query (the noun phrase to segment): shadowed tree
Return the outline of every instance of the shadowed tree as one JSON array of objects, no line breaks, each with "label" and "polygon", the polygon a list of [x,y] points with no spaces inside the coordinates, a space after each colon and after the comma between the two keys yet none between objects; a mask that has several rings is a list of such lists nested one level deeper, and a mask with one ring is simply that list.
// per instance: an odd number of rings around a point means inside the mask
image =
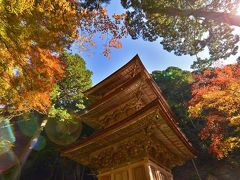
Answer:
[{"label": "shadowed tree", "polygon": [[226,59],[230,56],[236,54],[238,50],[239,35],[234,34],[234,26],[240,26],[240,16],[236,15],[240,0],[141,0],[122,0],[122,4],[124,8],[128,9],[128,16],[127,21],[129,32],[133,39],[141,37],[145,40],[150,41],[154,41],[160,38],[164,49],[170,52],[172,51],[177,55],[197,55],[205,50],[209,52],[209,57],[205,59],[198,56],[192,67],[197,69],[209,66],[216,61],[222,59]]},{"label": "shadowed tree", "polygon": [[202,125],[196,122],[192,122],[192,119],[190,119],[187,111],[188,109],[188,102],[191,98],[191,87],[193,80],[192,73],[188,71],[186,71],[176,67],[170,67],[165,70],[161,71],[154,71],[152,72],[152,76],[155,81],[160,88],[161,88],[162,92],[171,108],[176,115],[178,120],[178,123],[181,128],[191,141],[196,147],[200,147],[201,145],[198,137],[198,133],[200,129],[201,126]]}]

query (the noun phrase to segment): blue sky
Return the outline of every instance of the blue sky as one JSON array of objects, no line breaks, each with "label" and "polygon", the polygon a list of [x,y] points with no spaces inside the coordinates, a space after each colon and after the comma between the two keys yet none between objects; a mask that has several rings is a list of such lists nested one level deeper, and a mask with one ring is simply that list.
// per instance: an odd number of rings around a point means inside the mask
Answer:
[{"label": "blue sky", "polygon": [[[111,54],[111,59],[109,60],[102,55],[103,50],[102,48],[105,41],[104,39],[103,42],[100,38],[96,38],[96,42],[97,48],[92,48],[87,51],[81,51],[80,53],[80,48],[75,44],[72,49],[74,53],[79,53],[84,59],[86,62],[88,70],[89,68],[93,73],[92,80],[94,85],[101,81],[128,62],[133,57],[137,54],[139,55],[143,63],[147,69],[150,73],[155,70],[163,70],[170,66],[175,66],[185,70],[191,70],[190,67],[194,60],[196,59],[195,56],[191,57],[192,56],[177,56],[164,50],[163,49],[159,39],[159,41],[151,42],[144,41],[141,39],[133,40],[129,37],[128,37],[121,40],[123,47],[120,49],[112,49]],[[110,5],[106,6],[109,14],[125,12],[121,5],[119,0],[113,0]],[[236,58],[232,57],[229,61],[233,61]],[[206,52],[201,54],[206,56]]]},{"label": "blue sky", "polygon": [[[131,38],[127,38],[122,40],[123,46],[121,49],[112,49],[111,54],[111,59],[108,59],[102,55],[101,43],[98,43],[98,47],[95,49],[93,48],[86,52],[80,53],[86,62],[88,70],[89,68],[93,73],[92,79],[94,84],[99,82],[117,70],[129,61],[133,57],[137,54],[139,55],[143,63],[149,72],[151,72],[154,70],[161,70],[165,69],[170,66],[176,66],[182,69],[190,70],[190,66],[195,58],[188,56],[176,56],[172,53],[168,53],[167,51],[163,50],[161,45],[157,42],[147,42],[140,39],[138,40],[132,40]],[[79,50],[76,46],[74,52]]]}]

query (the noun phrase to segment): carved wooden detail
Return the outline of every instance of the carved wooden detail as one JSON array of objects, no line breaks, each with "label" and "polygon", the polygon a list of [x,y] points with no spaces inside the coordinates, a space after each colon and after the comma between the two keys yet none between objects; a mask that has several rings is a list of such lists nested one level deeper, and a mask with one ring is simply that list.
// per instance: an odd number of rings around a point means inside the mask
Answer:
[{"label": "carved wooden detail", "polygon": [[134,159],[138,159],[147,155],[146,142],[148,142],[148,138],[142,133],[140,134],[137,134],[133,137],[130,138],[126,140],[124,140],[118,143],[90,154],[90,164],[94,166],[94,168],[98,169],[102,169],[115,167],[120,165],[124,163],[133,161]]},{"label": "carved wooden detail", "polygon": [[142,131],[142,132],[137,134],[130,138],[121,141],[117,143],[91,153],[89,156],[87,164],[88,164],[93,168],[99,170],[106,169],[110,169],[114,167],[117,167],[125,163],[130,162],[141,159],[145,157],[148,157],[155,160],[156,162],[160,162],[164,167],[171,168],[184,162],[184,160],[180,158],[173,153],[165,147],[165,145],[158,141],[154,138],[150,137],[153,133],[155,125],[150,124],[149,128],[146,128],[146,131]]},{"label": "carved wooden detail", "polygon": [[169,168],[170,169],[175,166],[177,165],[181,165],[184,161],[184,160],[180,158],[173,153],[168,150],[164,145],[160,143],[156,143],[155,141],[151,141],[151,144],[148,149],[148,153],[149,157],[157,162],[158,162],[165,167]]},{"label": "carved wooden detail", "polygon": [[[177,144],[172,143],[167,145],[168,141],[167,136],[172,136],[171,131],[168,126],[163,126],[164,120],[161,116],[159,110],[155,110],[150,114],[148,116],[144,117],[133,124],[124,128],[124,130],[119,130],[108,136],[102,138],[92,144],[87,146],[88,148],[81,151],[82,153],[77,154],[75,153],[69,153],[68,157],[76,160],[82,164],[87,165],[94,169],[98,170],[109,169],[120,166],[125,163],[130,162],[141,159],[145,157],[150,158],[159,163],[163,166],[170,169],[175,166],[183,164],[187,157],[179,151],[183,148]],[[158,137],[156,133],[160,133],[162,129],[163,132]],[[164,136],[164,131],[169,132]],[[170,137],[173,139],[175,137]]]},{"label": "carved wooden detail", "polygon": [[136,93],[135,94],[135,98],[121,105],[112,111],[111,111],[107,113],[103,116],[98,119],[98,122],[101,122],[100,125],[101,128],[105,128],[110,126],[128,117],[133,114],[139,110],[143,107],[144,107],[144,103],[143,103],[141,98],[141,94],[142,93],[138,92]]}]

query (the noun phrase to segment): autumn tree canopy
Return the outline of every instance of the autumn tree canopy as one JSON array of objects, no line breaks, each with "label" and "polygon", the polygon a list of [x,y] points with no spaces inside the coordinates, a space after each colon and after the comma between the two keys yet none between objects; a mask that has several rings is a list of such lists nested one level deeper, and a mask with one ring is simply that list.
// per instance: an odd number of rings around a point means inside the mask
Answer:
[{"label": "autumn tree canopy", "polygon": [[235,149],[240,147],[240,138],[239,134],[240,130],[240,93],[239,89],[240,85],[240,64],[234,64],[232,65],[228,65],[221,67],[217,67],[211,70],[207,70],[201,73],[195,75],[195,82],[192,88],[192,98],[189,103],[190,103],[189,112],[192,117],[204,119],[206,123],[200,134],[202,140],[206,141],[209,146],[209,152],[215,154],[218,158],[222,158],[226,156]]},{"label": "autumn tree canopy", "polygon": [[157,70],[152,72],[152,76],[155,81],[160,88],[170,107],[173,112],[175,113],[178,125],[183,131],[194,146],[194,147],[199,149],[203,149],[203,146],[198,135],[202,127],[200,121],[193,121],[193,118],[189,117],[188,108],[188,101],[192,98],[191,89],[193,81],[193,77],[192,72],[180,69],[181,68],[175,67],[169,67],[165,70],[161,70],[163,71]]},{"label": "autumn tree canopy", "polygon": [[93,38],[95,33],[100,33],[102,38],[108,33],[110,38],[106,41],[104,53],[107,57],[109,54],[109,48],[113,47],[117,48],[121,47],[120,38],[127,33],[121,21],[125,18],[125,15],[113,15],[113,20],[108,16],[106,10],[100,7],[101,0],[97,5],[95,1],[88,1],[48,0],[42,0],[38,1],[30,0],[4,0],[0,2],[0,96],[0,115],[5,117],[10,115],[14,116],[30,110],[34,110],[46,114],[51,105],[50,95],[56,82],[60,80],[64,75],[65,64],[59,58],[66,48],[70,48],[71,44],[74,42],[80,43],[81,47],[85,47],[87,43],[94,46]]},{"label": "autumn tree canopy", "polygon": [[[64,77],[54,85],[54,89],[51,93],[51,106],[49,109],[48,114],[42,115],[35,111],[31,111],[15,117],[10,120],[6,119],[0,123],[0,157],[10,153],[14,154],[23,165],[25,161],[22,157],[27,156],[32,149],[39,151],[49,152],[56,163],[60,158],[59,152],[53,151],[53,147],[59,147],[56,145],[66,145],[74,142],[80,135],[85,136],[92,133],[93,129],[76,121],[75,117],[85,106],[87,101],[83,93],[86,89],[90,88],[92,84],[91,77],[92,72],[86,68],[84,60],[77,54],[65,53],[59,57],[61,63],[64,63],[65,67]],[[10,167],[6,164],[13,164],[10,157],[10,159],[5,159],[3,158],[0,166],[1,172],[5,171]],[[52,160],[43,167],[52,173],[56,171],[52,164]],[[40,134],[41,125],[44,119],[48,119],[43,133]],[[42,157],[37,160],[46,162],[46,157]],[[34,142],[37,138],[38,142]],[[39,158],[39,154],[35,152]],[[82,133],[82,128],[85,131]],[[12,133],[14,128],[14,134]],[[13,173],[18,173],[14,171]],[[13,179],[9,177],[8,179]],[[39,170],[39,166],[37,166]]]},{"label": "autumn tree canopy", "polygon": [[141,37],[145,40],[150,41],[156,41],[159,37],[164,49],[170,52],[173,52],[177,55],[197,55],[204,50],[209,53],[209,57],[205,59],[198,56],[192,67],[197,69],[210,66],[212,63],[221,59],[225,59],[232,55],[236,55],[238,50],[239,34],[234,34],[234,26],[240,26],[240,16],[236,15],[240,2],[239,0],[140,0],[121,0],[122,4],[124,8],[128,9],[128,21],[127,21],[129,32],[133,39]]},{"label": "autumn tree canopy", "polygon": [[[68,123],[72,123],[69,121],[74,121],[74,115],[81,111],[86,105],[86,99],[84,96],[83,92],[92,86],[91,78],[92,72],[85,67],[85,62],[79,55],[68,53],[64,53],[60,58],[61,62],[64,62],[65,66],[65,70],[64,77],[55,85],[54,90],[51,94],[52,105],[50,109],[48,119],[49,119],[48,123],[59,126],[53,128],[49,135],[48,132],[49,124],[46,126],[44,136],[47,140],[46,147],[40,151],[33,151],[30,155],[22,170],[21,177],[23,179],[45,179],[50,177],[53,178],[60,178],[66,177],[74,179],[78,177],[82,179],[82,176],[87,177],[91,176],[85,172],[85,168],[78,164],[61,156],[59,151],[56,150],[57,145],[65,145],[70,143],[69,138],[73,136],[72,131],[68,129]],[[85,125],[81,134],[83,136],[89,133]],[[58,127],[62,124],[67,128],[59,128]],[[74,124],[75,127],[79,124]],[[59,139],[57,136],[60,134]],[[82,173],[78,173],[82,171]]]},{"label": "autumn tree canopy", "polygon": [[181,122],[179,122],[182,128],[186,128],[186,123],[188,123],[187,116],[188,118],[187,109],[187,104],[188,102],[191,98],[191,84],[193,80],[191,72],[182,70],[180,68],[174,67],[169,67],[165,70],[161,71],[154,71],[152,72],[152,76],[155,81],[161,89],[166,98],[167,101],[171,108],[176,114],[178,118]]}]

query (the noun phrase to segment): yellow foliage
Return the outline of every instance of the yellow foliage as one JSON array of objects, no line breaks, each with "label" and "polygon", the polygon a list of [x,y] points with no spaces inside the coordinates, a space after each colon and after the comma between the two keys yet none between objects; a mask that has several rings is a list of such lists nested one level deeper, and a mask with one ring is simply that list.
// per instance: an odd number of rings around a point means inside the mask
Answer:
[{"label": "yellow foliage", "polygon": [[223,142],[220,147],[220,148],[223,153],[223,157],[219,158],[220,159],[224,157],[227,157],[229,154],[230,153],[235,149],[238,148],[240,148],[240,138],[234,137],[230,137],[225,140]]},{"label": "yellow foliage", "polygon": [[[211,142],[210,151],[214,153],[218,158],[222,158],[226,156],[235,149],[240,147],[240,100],[240,67],[239,63],[234,65],[228,65],[221,68],[216,68],[211,71],[203,72],[203,74],[196,76],[196,81],[193,87],[193,97],[190,102],[189,111],[190,116],[204,119],[206,122],[206,126],[202,129],[201,134],[201,139],[210,139]],[[231,130],[228,129],[231,127]]]}]

